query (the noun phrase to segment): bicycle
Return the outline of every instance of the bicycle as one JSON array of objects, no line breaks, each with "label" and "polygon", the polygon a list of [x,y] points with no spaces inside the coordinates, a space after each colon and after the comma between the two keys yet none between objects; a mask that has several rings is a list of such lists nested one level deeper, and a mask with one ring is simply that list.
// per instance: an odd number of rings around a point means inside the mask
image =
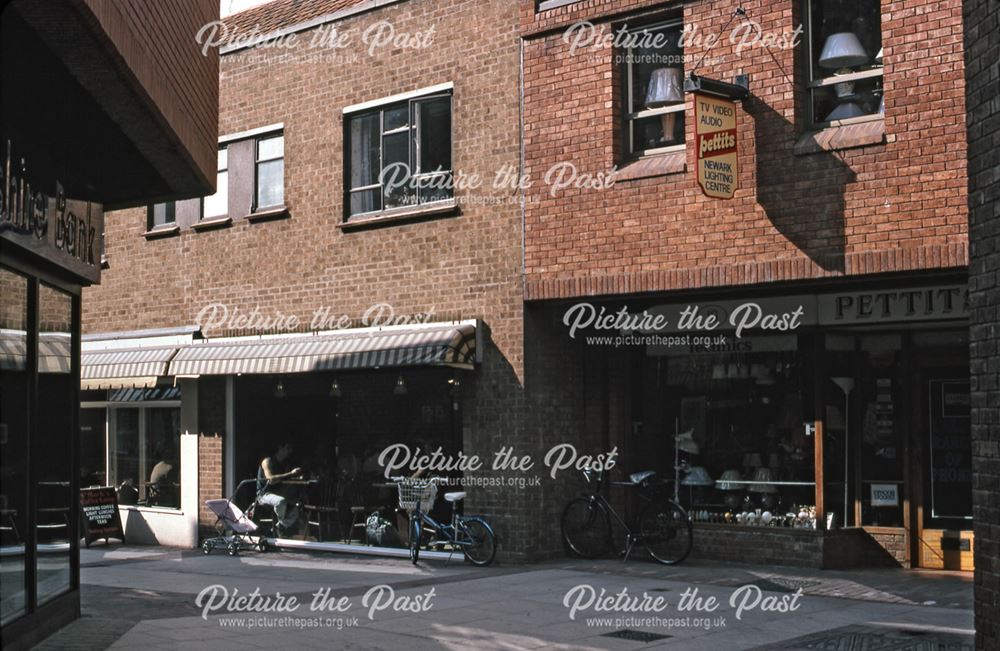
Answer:
[{"label": "bicycle", "polygon": [[626,546],[622,554],[626,562],[635,544],[642,544],[656,561],[670,565],[682,562],[689,554],[693,545],[693,526],[690,517],[674,498],[662,497],[651,480],[657,474],[651,470],[633,473],[627,482],[613,482],[616,484],[639,489],[639,499],[645,502],[632,526],[624,520],[601,493],[603,471],[587,469],[582,471],[590,488],[587,493],[570,501],[564,509],[561,521],[563,539],[569,550],[582,558],[596,558],[605,554],[612,543],[611,516],[624,529]]},{"label": "bicycle", "polygon": [[431,517],[421,506],[428,509],[433,506],[437,492],[437,484],[445,480],[438,478],[422,479],[393,477],[399,491],[399,506],[409,512],[409,547],[411,562],[418,563],[421,546],[448,546],[461,549],[466,559],[476,566],[487,566],[494,560],[496,553],[495,534],[487,521],[480,516],[460,516],[454,506],[467,496],[465,491],[446,492],[443,497],[451,506],[451,524],[442,524]]}]

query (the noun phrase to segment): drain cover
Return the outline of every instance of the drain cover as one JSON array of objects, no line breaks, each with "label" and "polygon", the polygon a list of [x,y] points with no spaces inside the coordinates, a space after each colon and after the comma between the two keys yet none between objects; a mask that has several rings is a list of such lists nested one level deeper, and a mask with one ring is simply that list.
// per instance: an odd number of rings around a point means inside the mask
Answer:
[{"label": "drain cover", "polygon": [[617,631],[604,634],[602,636],[634,641],[645,642],[650,642],[670,638],[670,635],[666,635],[648,632],[629,629],[624,629]]}]

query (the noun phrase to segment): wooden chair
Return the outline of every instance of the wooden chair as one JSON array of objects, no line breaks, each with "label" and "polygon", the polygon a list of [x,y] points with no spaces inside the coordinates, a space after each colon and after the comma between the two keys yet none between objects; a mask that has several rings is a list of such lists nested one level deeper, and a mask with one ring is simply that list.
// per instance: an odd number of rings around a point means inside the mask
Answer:
[{"label": "wooden chair", "polygon": [[[343,482],[330,479],[321,483],[319,490],[313,492],[314,496],[318,496],[318,500],[310,500],[315,503],[303,504],[302,508],[305,514],[307,522],[307,536],[315,526],[316,530],[316,540],[321,541],[329,539],[333,540],[340,539],[341,529],[339,504],[343,489]],[[330,538],[331,530],[335,529],[336,535]]]}]

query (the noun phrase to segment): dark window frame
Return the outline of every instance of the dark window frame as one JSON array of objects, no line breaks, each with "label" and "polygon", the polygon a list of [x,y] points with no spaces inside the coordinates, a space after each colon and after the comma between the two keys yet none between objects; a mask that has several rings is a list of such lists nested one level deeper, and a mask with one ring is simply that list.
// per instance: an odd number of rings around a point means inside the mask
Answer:
[{"label": "dark window frame", "polygon": [[[686,121],[686,99],[666,107],[654,109],[637,109],[633,105],[634,57],[633,48],[626,48],[619,52],[621,81],[621,122],[620,131],[622,159],[628,161],[685,150],[688,132]],[[665,115],[671,113],[681,113],[683,123],[681,142],[670,145],[639,149],[633,148],[635,123],[642,119]],[[677,39],[683,34],[684,24],[682,15],[672,15],[647,24],[621,27],[628,34],[652,32],[677,29]],[[681,52],[681,61],[682,79],[686,69],[682,47]]]},{"label": "dark window frame", "polygon": [[[884,96],[884,64],[875,62],[875,53],[869,52],[871,59],[868,63],[853,67],[859,69],[848,74],[838,75],[836,71],[831,71],[825,76],[816,76],[813,58],[815,39],[819,37],[813,33],[813,21],[814,3],[820,0],[802,0],[803,15],[805,28],[804,43],[802,50],[802,62],[804,77],[802,84],[805,94],[805,125],[808,130],[818,130],[832,126],[882,120],[885,115],[878,110],[878,103],[874,112],[831,122],[824,117],[820,119],[816,114],[816,93],[825,91],[842,83],[861,84],[873,83],[875,89],[870,93],[880,99]],[[879,50],[884,46],[880,20],[874,26],[878,39]],[[881,18],[882,13],[881,0],[865,0],[879,5],[877,15]]]},{"label": "dark window frame", "polygon": [[[367,192],[382,187],[381,176],[383,168],[384,141],[386,136],[409,131],[408,152],[409,169],[414,171],[413,176],[418,178],[449,177],[449,185],[453,184],[454,166],[454,90],[448,89],[384,103],[367,109],[346,114],[343,121],[344,147],[343,222],[432,208],[454,202],[454,190],[450,187],[448,197],[426,201],[421,200],[422,191],[418,188],[415,202],[409,204],[385,208],[386,199],[384,189],[379,193],[380,209],[353,213],[351,206],[352,195],[359,192]],[[425,172],[420,169],[420,113],[418,109],[420,103],[448,98],[449,131],[448,135],[449,169]],[[379,125],[379,150],[378,155],[379,183],[355,187],[351,186],[351,121],[370,117],[377,114]],[[405,126],[385,131],[385,113],[407,106],[408,122]]]},{"label": "dark window frame", "polygon": [[[147,205],[147,231],[152,231],[158,228],[168,228],[176,224],[176,201],[168,201]],[[164,221],[158,225],[156,222],[156,216],[155,214],[157,205],[163,205],[166,213]]]}]

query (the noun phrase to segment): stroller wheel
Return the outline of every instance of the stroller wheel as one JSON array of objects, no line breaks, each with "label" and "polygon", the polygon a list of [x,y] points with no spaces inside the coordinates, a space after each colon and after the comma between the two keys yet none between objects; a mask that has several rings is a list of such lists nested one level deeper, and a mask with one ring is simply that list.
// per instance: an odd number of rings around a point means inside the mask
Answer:
[{"label": "stroller wheel", "polygon": [[266,539],[262,535],[257,542],[257,547],[260,552],[266,552],[268,549],[268,543]]},{"label": "stroller wheel", "polygon": [[229,555],[234,557],[238,555],[239,549],[239,544],[235,542],[231,542],[228,546],[227,550]]},{"label": "stroller wheel", "polygon": [[203,553],[207,555],[210,554],[214,547],[214,545],[211,540],[207,540],[203,542],[202,547]]}]

